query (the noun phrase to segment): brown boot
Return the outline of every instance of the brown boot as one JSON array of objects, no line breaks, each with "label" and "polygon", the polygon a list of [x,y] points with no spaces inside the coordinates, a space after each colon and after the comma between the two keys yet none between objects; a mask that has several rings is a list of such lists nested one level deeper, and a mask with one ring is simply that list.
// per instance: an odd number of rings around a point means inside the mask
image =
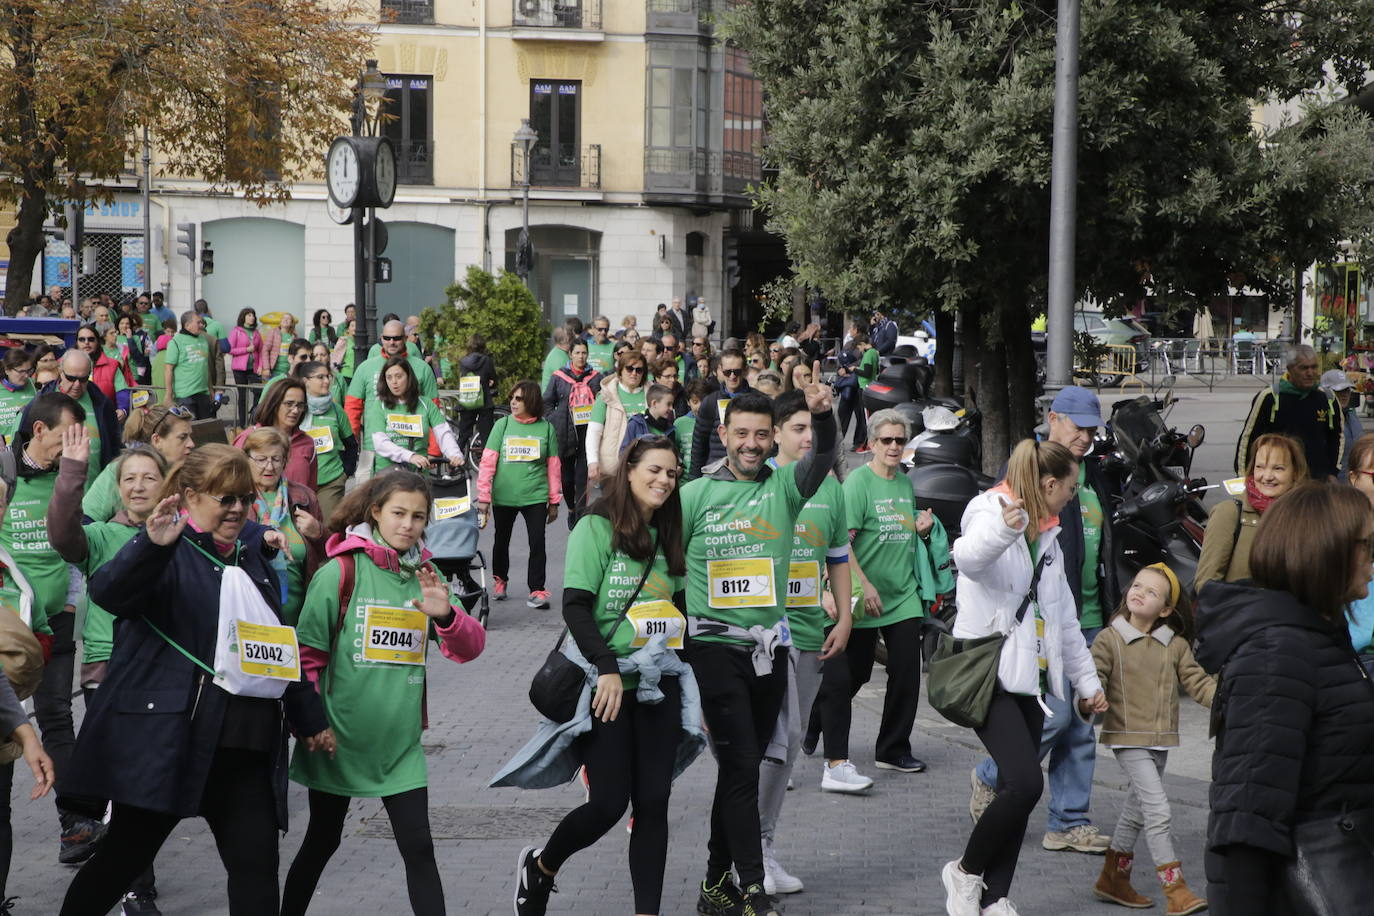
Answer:
[{"label": "brown boot", "polygon": [[1137,893],[1131,884],[1130,877],[1134,854],[1120,852],[1109,847],[1105,853],[1105,859],[1102,870],[1094,888],[1094,894],[1098,899],[1132,908],[1148,908],[1154,905],[1153,901]]},{"label": "brown boot", "polygon": [[1167,916],[1182,916],[1207,910],[1207,902],[1193,894],[1185,882],[1181,869],[1181,862],[1175,861],[1157,866],[1159,880],[1165,891],[1167,906]]}]

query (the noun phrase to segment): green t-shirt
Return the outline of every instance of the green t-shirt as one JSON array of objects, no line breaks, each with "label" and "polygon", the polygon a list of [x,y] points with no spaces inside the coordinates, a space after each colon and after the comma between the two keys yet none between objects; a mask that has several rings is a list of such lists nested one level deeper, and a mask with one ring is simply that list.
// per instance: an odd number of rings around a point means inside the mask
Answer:
[{"label": "green t-shirt", "polygon": [[[805,502],[797,488],[796,463],[780,469],[760,472],[761,480],[742,480],[701,477],[682,486],[681,493],[688,572],[686,579],[687,604],[690,615],[732,624],[747,629],[755,624],[770,629],[783,618],[792,540],[784,535],[794,530],[796,519]],[[703,635],[703,641],[745,644],[743,640]]]},{"label": "green t-shirt", "polygon": [[831,562],[844,562],[848,552],[848,530],[846,526],[844,492],[839,480],[830,475],[799,513],[794,528],[788,585],[787,614],[793,643],[797,650],[819,652],[823,646],[826,628],[832,624],[821,604],[821,594],[824,587],[826,567]]},{"label": "green t-shirt", "polygon": [[1081,627],[1085,629],[1103,627],[1103,621],[1100,584],[1097,573],[1098,564],[1103,535],[1104,512],[1096,492],[1086,481],[1086,464],[1079,463],[1079,494],[1084,535],[1084,555],[1081,577],[1082,608],[1079,616]]},{"label": "green t-shirt", "polygon": [[[288,548],[286,560],[286,580],[287,590],[282,609],[282,618],[287,625],[294,626],[300,614],[305,592],[304,569],[307,557],[307,548],[304,540],[296,528],[292,514],[289,509],[282,518],[279,528],[286,537]],[[272,491],[261,495],[270,512],[275,506],[280,491]]]},{"label": "green t-shirt", "polygon": [[102,470],[101,461],[101,433],[96,412],[91,399],[88,386],[86,391],[78,401],[85,412],[85,419],[83,424],[89,433],[87,476],[84,489],[88,492]]},{"label": "green t-shirt", "polygon": [[682,475],[684,479],[691,473],[691,462],[692,442],[697,418],[695,414],[689,414],[677,419],[674,424],[673,433],[682,467]]},{"label": "green t-shirt", "polygon": [[[647,406],[647,384],[634,391],[627,389],[617,379],[616,388],[621,404],[627,417],[644,413]],[[593,405],[590,421],[605,424],[607,410],[606,403],[599,395]]]},{"label": "green t-shirt", "polygon": [[880,366],[877,349],[869,348],[861,356],[856,372],[860,389],[866,388],[878,375]]},{"label": "green t-shirt", "polygon": [[104,348],[103,352],[111,359],[120,365],[114,374],[114,389],[116,393],[123,390],[127,390],[128,387],[125,375],[123,371],[124,355],[120,347],[117,346],[113,348]]},{"label": "green t-shirt", "polygon": [[224,327],[219,321],[207,315],[205,318],[205,329],[207,333],[217,339],[224,340],[227,336]]},{"label": "green t-shirt", "polygon": [[492,504],[518,507],[546,503],[550,500],[547,473],[548,458],[558,455],[558,443],[554,428],[547,420],[537,419],[530,423],[522,423],[505,415],[496,423],[488,437],[485,448],[497,452],[498,460],[492,487]]},{"label": "green t-shirt", "polygon": [[[639,634],[633,621],[628,618],[611,631],[644,572],[644,563],[612,549],[612,531],[608,518],[591,513],[579,520],[568,540],[563,587],[580,589],[596,595],[593,615],[601,634],[617,658],[627,657],[637,651],[636,638]],[[681,579],[670,575],[661,549],[654,559],[650,574],[636,599],[636,606],[662,601],[671,604],[674,595],[683,588]],[[636,689],[639,677],[633,674],[623,677],[624,689]],[[665,617],[681,617],[675,607],[671,613],[660,607]]]},{"label": "green t-shirt", "polygon": [[[47,533],[46,514],[55,487],[57,472],[53,470],[18,478],[0,533],[0,539],[34,590],[33,626],[34,632],[51,632],[46,620],[64,610],[69,580],[67,564],[50,544]],[[22,462],[22,456],[15,456]]]},{"label": "green t-shirt", "polygon": [[[374,400],[366,406],[363,423],[364,437],[367,449],[374,449],[374,433],[382,432],[393,443],[409,451],[427,455],[429,435],[432,429],[447,422],[439,408],[430,400],[422,398],[416,404],[387,407],[381,400]],[[393,467],[395,463],[379,454],[374,455],[374,474]]]},{"label": "green t-shirt", "polygon": [[[100,521],[84,524],[84,531],[87,542],[87,558],[79,566],[80,570],[88,579],[102,566],[114,557],[140,530],[134,526]],[[86,617],[82,632],[82,662],[86,664],[110,660],[113,648],[114,616],[88,599]]]},{"label": "green t-shirt", "polygon": [[322,413],[311,412],[302,428],[314,440],[317,463],[317,479],[320,486],[331,482],[344,474],[342,456],[345,440],[352,435],[352,427],[338,404],[331,403],[330,408]]},{"label": "green t-shirt", "polygon": [[[365,361],[354,375],[347,391],[347,396],[363,399],[365,408],[377,399],[377,382],[388,359],[378,356]],[[421,358],[409,357],[409,363],[417,378],[422,398],[431,400],[437,397],[437,384],[432,370]],[[362,449],[371,449],[365,442],[359,444]]]},{"label": "green t-shirt", "polygon": [[101,470],[93,482],[89,482],[85,490],[82,503],[82,511],[85,516],[95,522],[107,522],[121,509],[121,502],[118,490],[118,482],[115,471],[116,463],[112,462]]},{"label": "green t-shirt", "polygon": [[[302,785],[328,793],[353,797],[383,797],[427,786],[427,770],[421,741],[422,713],[426,676],[425,666],[367,659],[368,608],[401,611],[415,610],[408,603],[423,597],[415,574],[380,569],[361,551],[355,551],[355,584],[343,629],[335,643],[333,636],[338,621],[340,567],[336,558],[323,565],[310,582],[297,625],[299,643],[328,652],[333,641],[335,647],[319,684],[327,718],[339,744],[336,756],[309,752],[298,743],[290,768],[290,777]],[[433,639],[433,623],[427,620],[425,633]]]},{"label": "green t-shirt", "polygon": [[11,444],[18,429],[22,412],[27,405],[37,394],[35,386],[30,382],[23,387],[11,392],[5,385],[0,385],[0,433],[6,446]]},{"label": "green t-shirt", "polygon": [[569,351],[555,346],[546,356],[543,362],[541,375],[540,390],[546,391],[554,372],[567,367],[570,363]]},{"label": "green t-shirt", "polygon": [[166,364],[173,366],[173,398],[183,398],[207,392],[209,388],[209,344],[205,338],[178,331],[170,340],[164,352]]},{"label": "green t-shirt", "polygon": [[279,332],[281,340],[277,360],[273,368],[273,374],[283,376],[287,374],[290,367],[290,362],[288,354],[288,350],[291,343],[295,338],[295,334],[284,332]]},{"label": "green t-shirt", "polygon": [[864,464],[844,481],[846,528],[856,532],[850,545],[865,576],[878,592],[883,602],[884,611],[879,617],[861,616],[854,621],[855,628],[873,628],[924,616],[924,608],[918,592],[918,583],[914,571],[919,539],[915,532],[916,515],[911,479],[899,472],[892,480],[885,480]]},{"label": "green t-shirt", "polygon": [[597,344],[591,341],[588,345],[588,363],[600,373],[605,374],[611,374],[614,363],[613,353],[614,347],[614,341],[609,341],[604,344]]}]

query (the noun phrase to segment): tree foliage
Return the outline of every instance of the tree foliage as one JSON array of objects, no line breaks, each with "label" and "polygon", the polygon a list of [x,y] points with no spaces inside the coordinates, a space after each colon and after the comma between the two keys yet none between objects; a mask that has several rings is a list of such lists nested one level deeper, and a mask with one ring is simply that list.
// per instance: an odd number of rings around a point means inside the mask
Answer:
[{"label": "tree foliage", "polygon": [[10,236],[11,256],[6,308],[12,314],[28,292],[34,260],[43,247],[42,224],[66,200],[98,199],[136,156],[143,128],[149,128],[164,173],[204,180],[217,192],[239,191],[261,204],[286,198],[292,181],[317,173],[327,141],[346,129],[354,82],[373,40],[370,31],[358,25],[364,9],[356,0],[21,0],[0,4],[0,200],[19,203],[18,224]]},{"label": "tree foliage", "polygon": [[549,337],[550,329],[534,296],[518,275],[504,270],[497,276],[476,266],[469,266],[464,282],[449,287],[446,292],[447,302],[436,309],[426,309],[421,316],[421,333],[442,339],[441,352],[456,368],[467,351],[468,339],[475,334],[482,335],[495,365],[498,391],[502,397],[516,381],[539,378],[545,343]]},{"label": "tree foliage", "polygon": [[[748,51],[768,97],[769,133],[765,153],[778,178],[759,193],[773,229],[784,236],[799,279],[844,305],[958,311],[964,316],[964,343],[982,344],[983,377],[978,380],[985,415],[1008,402],[1013,410],[987,424],[990,461],[1000,461],[1008,437],[1027,433],[1033,363],[1023,358],[1031,313],[1043,308],[1047,272],[1055,27],[1054,0],[753,0],[728,15],[724,31]],[[1366,61],[1374,60],[1374,0],[1293,0],[1283,4],[1193,3],[1188,0],[1083,0],[1080,54],[1077,294],[1113,306],[1146,296],[1197,302],[1245,285],[1288,301],[1296,269],[1334,253],[1338,240],[1374,234],[1374,128],[1356,106],[1318,103],[1363,86]],[[1252,125],[1254,103],[1295,98],[1313,103],[1302,126],[1262,133]]]}]

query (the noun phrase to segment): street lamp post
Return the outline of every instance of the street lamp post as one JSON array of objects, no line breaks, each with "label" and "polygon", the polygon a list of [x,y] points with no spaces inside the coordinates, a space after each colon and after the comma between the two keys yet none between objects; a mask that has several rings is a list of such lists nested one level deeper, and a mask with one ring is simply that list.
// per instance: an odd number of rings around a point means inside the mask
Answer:
[{"label": "street lamp post", "polygon": [[531,146],[538,140],[538,133],[531,127],[529,119],[524,118],[514,136],[514,141],[522,145],[523,153],[523,205],[522,228],[517,244],[516,257],[516,273],[527,283],[531,269],[533,253],[529,235],[529,194],[531,182],[530,163]]},{"label": "street lamp post", "polygon": [[[375,207],[354,207],[353,212],[355,267],[355,300],[358,316],[354,331],[355,365],[362,365],[372,345],[376,319],[375,260],[376,256]],[[387,87],[386,76],[379,71],[377,59],[369,59],[355,89],[351,126],[354,137],[375,136],[378,128],[378,116],[368,117],[369,107],[376,108],[385,95]],[[364,228],[364,214],[367,222]]]}]

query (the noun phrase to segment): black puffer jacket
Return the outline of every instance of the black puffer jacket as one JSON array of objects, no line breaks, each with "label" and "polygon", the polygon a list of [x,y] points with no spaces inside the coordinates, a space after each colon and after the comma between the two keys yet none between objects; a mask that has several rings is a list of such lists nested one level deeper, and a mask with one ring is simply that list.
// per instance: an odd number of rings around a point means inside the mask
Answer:
[{"label": "black puffer jacket", "polygon": [[[1293,832],[1298,825],[1345,812],[1374,811],[1374,690],[1351,646],[1345,626],[1333,627],[1287,593],[1262,589],[1249,580],[1233,583],[1209,582],[1199,595],[1196,659],[1208,671],[1222,675],[1213,710],[1220,725],[1215,744],[1209,800],[1208,861],[1209,899],[1223,901],[1222,912],[1239,913],[1237,907],[1226,908],[1226,876],[1238,873],[1226,865],[1225,856],[1238,845],[1285,861],[1294,855]],[[1271,871],[1257,880],[1269,880],[1277,893],[1282,879]],[[1257,888],[1245,887],[1246,897]]]}]

